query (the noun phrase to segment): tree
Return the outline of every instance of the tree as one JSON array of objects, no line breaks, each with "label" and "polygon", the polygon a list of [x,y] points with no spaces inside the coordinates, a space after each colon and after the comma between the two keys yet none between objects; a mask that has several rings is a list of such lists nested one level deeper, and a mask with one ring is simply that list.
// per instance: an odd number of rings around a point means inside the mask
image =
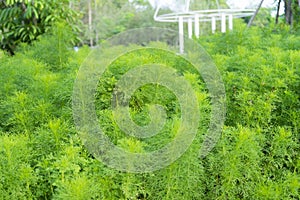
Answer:
[{"label": "tree", "polygon": [[151,10],[151,16],[149,16],[149,8],[151,8],[148,1],[144,0],[113,0],[109,1],[99,0],[72,0],[78,2],[75,9],[83,12],[84,14],[82,17],[82,27],[84,35],[82,36],[84,43],[90,46],[94,46],[98,44],[102,40],[106,39],[111,36],[115,34],[119,33],[127,29],[142,26],[137,26],[138,20],[140,24],[144,24],[150,21],[154,22],[153,17],[154,11]]},{"label": "tree", "polygon": [[287,24],[291,25],[292,23],[293,17],[292,6],[293,0],[284,0],[285,10],[285,19]]},{"label": "tree", "polygon": [[[92,15],[93,13],[92,8],[92,4],[91,0],[89,0],[87,1],[88,5],[88,22],[89,32],[92,33],[93,29],[93,23],[92,19],[93,19]],[[93,40],[94,40],[92,36],[90,36],[90,45],[92,48],[93,44]]]},{"label": "tree", "polygon": [[264,1],[265,0],[261,0],[261,1],[253,16],[251,17],[250,21],[249,21],[247,26],[250,27],[252,24],[259,11],[261,8]]},{"label": "tree", "polygon": [[0,43],[1,49],[8,51],[12,55],[14,55],[17,46],[21,43],[32,43],[32,41],[36,40],[39,35],[43,34],[49,30],[53,24],[60,21],[64,21],[71,26],[73,31],[79,31],[77,26],[79,14],[73,10],[69,8],[69,0],[0,0]]},{"label": "tree", "polygon": [[[284,10],[285,22],[293,27],[295,27],[299,25],[300,23],[300,0],[283,0],[284,6]],[[279,16],[280,6],[282,2],[282,0],[278,0],[277,9],[276,20],[275,18],[276,25],[278,22]]]},{"label": "tree", "polygon": [[278,24],[279,20],[279,14],[282,0],[278,0],[277,9],[275,23]]}]

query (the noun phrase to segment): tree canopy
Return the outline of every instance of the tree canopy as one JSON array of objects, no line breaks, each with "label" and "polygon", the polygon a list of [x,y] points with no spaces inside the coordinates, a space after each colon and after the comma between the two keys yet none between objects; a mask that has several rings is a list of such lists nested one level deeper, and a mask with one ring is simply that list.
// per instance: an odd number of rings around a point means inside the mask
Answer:
[{"label": "tree canopy", "polygon": [[27,43],[31,43],[32,41],[36,40],[38,36],[48,31],[50,27],[54,24],[59,21],[64,21],[71,26],[74,31],[78,31],[77,26],[79,14],[76,11],[69,8],[69,0],[4,0],[0,2],[0,44],[1,48],[7,51],[13,55],[16,48],[21,42]]}]

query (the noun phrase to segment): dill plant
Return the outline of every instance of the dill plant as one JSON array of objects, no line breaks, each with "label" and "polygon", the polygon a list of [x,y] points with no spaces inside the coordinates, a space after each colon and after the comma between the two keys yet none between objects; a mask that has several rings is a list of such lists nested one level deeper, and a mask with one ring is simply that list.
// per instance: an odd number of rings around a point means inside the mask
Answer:
[{"label": "dill plant", "polygon": [[[86,150],[75,129],[72,118],[71,101],[73,83],[80,65],[90,51],[86,46],[75,53],[66,48],[66,56],[59,55],[53,50],[48,55],[38,56],[37,52],[44,52],[51,47],[51,42],[56,36],[47,36],[34,46],[26,46],[18,51],[12,59],[0,53],[0,199],[137,199],[300,199],[300,163],[299,158],[300,148],[299,137],[300,119],[300,77],[300,40],[298,35],[293,35],[282,30],[278,32],[265,28],[261,30],[256,28],[244,31],[244,27],[238,25],[237,29],[229,33],[202,37],[199,41],[211,54],[226,84],[227,106],[227,117],[222,136],[213,151],[206,158],[198,158],[199,150],[205,136],[210,117],[210,103],[209,95],[201,78],[193,71],[185,70],[189,63],[176,57],[164,54],[152,54],[146,51],[128,54],[112,63],[109,69],[99,82],[95,99],[99,121],[104,131],[115,144],[132,152],[150,151],[166,144],[176,135],[180,114],[180,107],[174,95],[165,88],[149,85],[140,88],[134,94],[130,102],[132,118],[139,124],[147,124],[148,117],[147,106],[152,103],[160,103],[166,108],[168,117],[165,129],[155,137],[144,141],[128,137],[117,127],[110,109],[111,92],[119,77],[127,70],[139,64],[164,60],[166,65],[179,66],[179,73],[189,81],[196,92],[201,115],[197,136],[193,143],[183,156],[166,168],[154,172],[142,174],[132,174],[120,172],[109,168],[97,160]],[[118,47],[107,53],[118,54],[123,47]],[[58,47],[53,43],[53,49]]]}]

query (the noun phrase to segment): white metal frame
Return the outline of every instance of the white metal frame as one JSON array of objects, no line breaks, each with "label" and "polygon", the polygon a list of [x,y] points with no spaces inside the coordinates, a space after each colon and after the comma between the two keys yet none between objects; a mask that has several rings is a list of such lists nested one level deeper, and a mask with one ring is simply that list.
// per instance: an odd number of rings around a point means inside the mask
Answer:
[{"label": "white metal frame", "polygon": [[212,33],[216,33],[216,22],[221,20],[221,33],[225,33],[227,29],[226,25],[228,19],[228,29],[231,30],[233,29],[233,19],[236,18],[251,16],[254,14],[255,10],[251,9],[217,9],[205,10],[191,11],[189,10],[190,4],[190,0],[185,0],[185,7],[182,12],[178,12],[160,15],[158,14],[161,8],[159,5],[157,8],[154,15],[154,20],[160,22],[169,22],[178,23],[179,31],[179,39],[180,53],[184,53],[184,23],[188,23],[188,37],[191,38],[193,37],[193,24],[194,26],[194,34],[198,39],[200,35],[200,22],[211,22],[211,27]]}]

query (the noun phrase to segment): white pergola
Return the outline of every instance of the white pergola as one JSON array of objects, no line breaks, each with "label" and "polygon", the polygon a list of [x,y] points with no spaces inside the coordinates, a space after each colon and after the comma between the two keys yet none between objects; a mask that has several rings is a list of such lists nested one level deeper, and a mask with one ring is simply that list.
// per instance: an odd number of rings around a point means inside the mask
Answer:
[{"label": "white pergola", "polygon": [[[172,13],[159,15],[159,11],[161,10],[161,5],[158,5],[154,15],[154,20],[160,22],[169,22],[178,23],[179,31],[179,39],[180,53],[184,53],[184,23],[188,23],[188,37],[192,38],[194,34],[198,39],[200,35],[200,22],[211,22],[211,29],[212,33],[215,33],[217,28],[216,21],[221,21],[221,32],[224,33],[228,30],[226,29],[233,30],[233,18],[240,18],[254,15],[255,10],[249,9],[219,9],[219,7],[216,9],[200,10],[194,11],[190,10],[190,0],[185,0],[184,3],[177,1],[173,3],[184,4],[177,7],[181,7],[180,11],[176,11]],[[216,5],[219,5],[218,1],[216,0]],[[228,26],[226,25],[228,20]]]}]

